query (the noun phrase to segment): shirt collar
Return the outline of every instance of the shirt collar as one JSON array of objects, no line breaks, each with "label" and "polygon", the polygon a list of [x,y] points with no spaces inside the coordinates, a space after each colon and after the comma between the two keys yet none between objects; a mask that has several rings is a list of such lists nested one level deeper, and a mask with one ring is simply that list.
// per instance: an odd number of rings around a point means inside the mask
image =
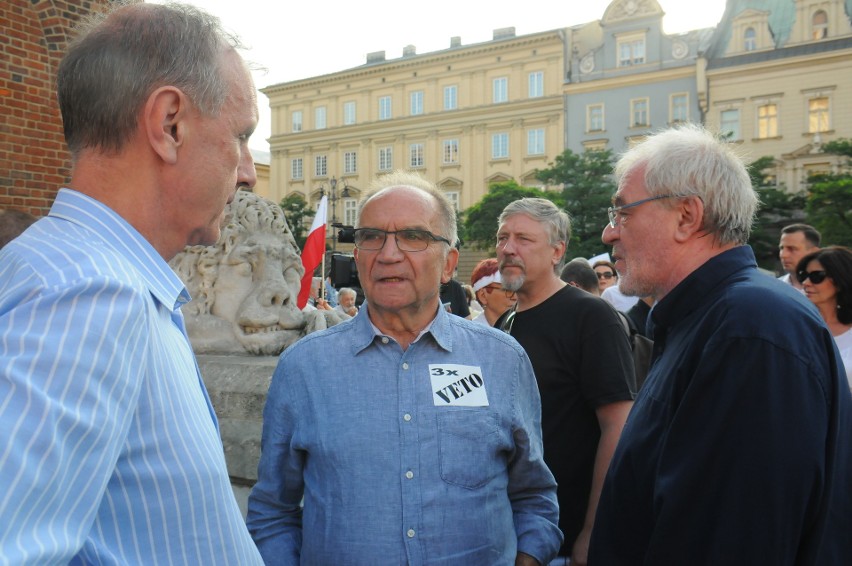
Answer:
[{"label": "shirt collar", "polygon": [[100,201],[72,189],[61,188],[49,212],[49,216],[62,219],[83,227],[97,234],[102,238],[104,245],[111,247],[120,255],[132,261],[154,297],[170,310],[175,310],[192,299],[183,283],[167,263],[144,237],[122,217]]},{"label": "shirt collar", "polygon": [[695,310],[704,304],[704,300],[721,284],[729,278],[732,274],[745,268],[756,268],[757,264],[752,249],[748,246],[740,246],[723,252],[712,258],[691,273],[660,301],[655,305],[651,312],[654,328],[668,328],[687,317]]},{"label": "shirt collar", "polygon": [[[452,335],[450,331],[451,317],[452,315],[439,306],[436,316],[421,331],[412,343],[413,344],[419,341],[427,334],[431,334],[438,346],[448,351],[452,351]],[[357,326],[356,338],[353,346],[354,354],[366,349],[377,338],[386,337],[372,322],[369,317],[369,306],[366,300],[354,319]]]}]

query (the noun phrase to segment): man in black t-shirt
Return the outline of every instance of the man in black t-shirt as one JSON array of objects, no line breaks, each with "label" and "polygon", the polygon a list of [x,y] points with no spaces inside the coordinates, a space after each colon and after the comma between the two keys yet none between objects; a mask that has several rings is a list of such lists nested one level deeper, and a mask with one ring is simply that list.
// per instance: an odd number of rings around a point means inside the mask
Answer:
[{"label": "man in black t-shirt", "polygon": [[614,309],[601,299],[564,283],[558,275],[570,233],[570,222],[566,213],[546,199],[526,198],[509,204],[500,216],[497,238],[497,253],[504,288],[516,291],[518,301],[515,309],[505,314],[496,324],[517,339],[531,359],[541,393],[544,458],[557,480],[560,511],[559,525],[566,537],[559,556],[571,557],[571,564],[586,565],[588,545],[598,500],[609,462],[632,404],[635,388],[632,355],[623,324]]}]

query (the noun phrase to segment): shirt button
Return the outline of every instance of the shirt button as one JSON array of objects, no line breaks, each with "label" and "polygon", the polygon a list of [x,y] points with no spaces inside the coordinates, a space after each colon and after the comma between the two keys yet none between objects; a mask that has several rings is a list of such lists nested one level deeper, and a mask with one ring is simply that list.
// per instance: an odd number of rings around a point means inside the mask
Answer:
[{"label": "shirt button", "polygon": [[388,344],[389,340],[387,337],[383,336],[381,339],[381,342],[384,344]]},{"label": "shirt button", "polygon": [[412,479],[414,476],[413,472],[411,471],[407,471],[405,475],[407,479]]},{"label": "shirt button", "polygon": [[409,529],[407,532],[407,536],[412,539],[415,535],[415,531],[413,529]]},{"label": "shirt button", "polygon": [[405,414],[404,417],[403,417],[406,422],[411,421],[412,418],[410,414]]},{"label": "shirt button", "polygon": [[406,361],[402,366],[405,370],[409,369],[409,365]]}]

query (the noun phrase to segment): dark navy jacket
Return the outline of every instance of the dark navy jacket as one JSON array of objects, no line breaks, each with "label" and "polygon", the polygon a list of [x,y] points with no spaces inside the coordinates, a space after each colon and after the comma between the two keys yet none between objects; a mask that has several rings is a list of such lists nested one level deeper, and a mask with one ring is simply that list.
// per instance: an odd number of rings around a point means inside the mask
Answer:
[{"label": "dark navy jacket", "polygon": [[633,408],[611,464],[600,501],[592,537],[589,564],[594,566],[645,565],[851,565],[852,557],[852,399],[834,340],[814,307],[791,287],[758,272],[751,248],[739,247],[716,256],[686,278],[651,311],[655,348],[653,366]]}]

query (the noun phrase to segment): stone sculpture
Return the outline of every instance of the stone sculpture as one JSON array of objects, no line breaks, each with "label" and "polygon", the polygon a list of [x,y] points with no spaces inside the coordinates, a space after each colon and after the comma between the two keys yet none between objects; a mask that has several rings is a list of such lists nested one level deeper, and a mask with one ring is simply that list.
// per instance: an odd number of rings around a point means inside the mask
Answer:
[{"label": "stone sculpture", "polygon": [[234,354],[277,355],[305,334],[337,324],[347,317],[335,311],[301,312],[296,303],[304,270],[296,243],[279,206],[250,192],[240,190],[226,209],[220,239],[212,246],[188,246],[169,263],[183,281],[193,298],[183,309],[188,333],[195,352],[199,354]]}]

